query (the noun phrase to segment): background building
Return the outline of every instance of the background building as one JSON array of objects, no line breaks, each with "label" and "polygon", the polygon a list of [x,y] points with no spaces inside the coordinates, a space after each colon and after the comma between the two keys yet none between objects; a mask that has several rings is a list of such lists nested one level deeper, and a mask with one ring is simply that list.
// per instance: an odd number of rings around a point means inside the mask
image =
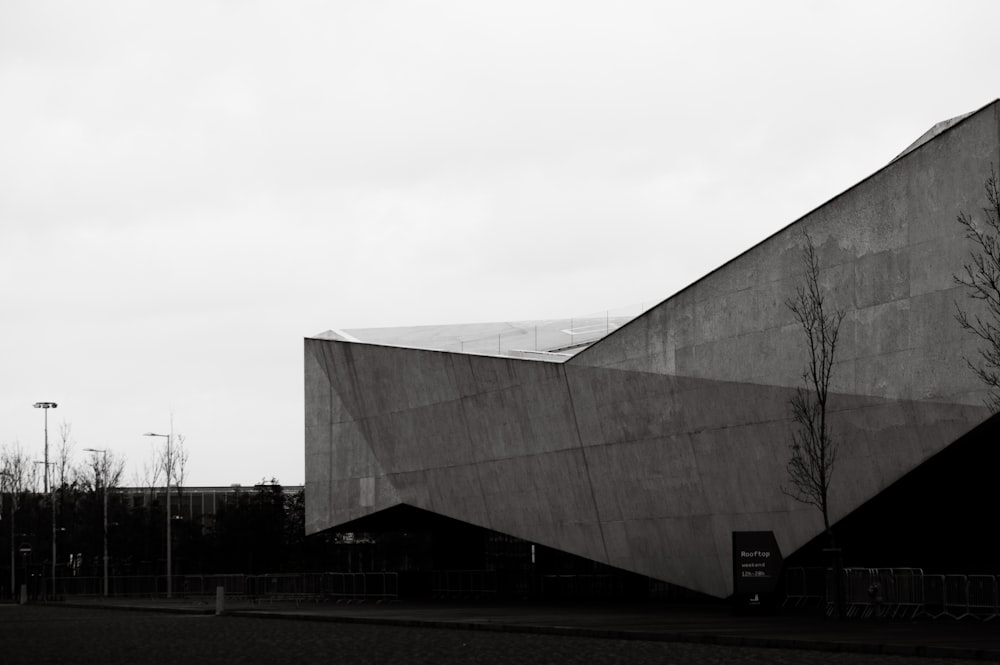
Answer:
[{"label": "background building", "polygon": [[[1000,101],[937,126],[876,173],[663,302],[561,362],[397,347],[335,335],[305,340],[306,532],[329,530],[432,533],[423,568],[436,572],[473,567],[498,572],[536,564],[536,547],[564,554],[550,571],[623,571],[721,598],[732,593],[731,532],[741,530],[771,530],[786,556],[806,551],[823,528],[819,513],[782,493],[792,429],[789,402],[800,382],[806,357],[801,330],[785,303],[803,279],[801,257],[805,233],[818,248],[822,282],[835,306],[846,310],[832,383],[831,424],[842,446],[831,491],[832,520],[854,534],[858,556],[927,557],[938,565],[958,565],[968,553],[996,547],[981,511],[989,496],[964,494],[993,461],[983,439],[989,435],[983,388],[963,360],[976,354],[976,342],[954,320],[955,302],[969,302],[954,280],[971,250],[955,217],[962,210],[976,215],[985,204],[983,183],[1000,159]],[[490,557],[489,548],[510,537],[517,564]]]},{"label": "background building", "polygon": [[[241,496],[254,494],[261,487],[270,487],[262,482],[259,486],[246,486],[239,484],[233,484],[226,486],[187,486],[173,487],[171,491],[171,513],[175,519],[187,521],[203,529],[211,526],[217,513],[225,506],[237,506]],[[112,491],[121,498],[127,508],[136,509],[164,505],[166,498],[166,490],[164,486],[152,487],[139,487],[131,486],[116,488]],[[304,490],[302,486],[281,486],[274,483],[284,495],[290,496]]]}]

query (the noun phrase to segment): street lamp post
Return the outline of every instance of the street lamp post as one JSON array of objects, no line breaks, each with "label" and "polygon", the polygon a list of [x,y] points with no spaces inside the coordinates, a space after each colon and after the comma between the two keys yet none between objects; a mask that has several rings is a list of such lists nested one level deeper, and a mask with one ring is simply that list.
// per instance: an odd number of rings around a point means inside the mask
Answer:
[{"label": "street lamp post", "polygon": [[49,490],[48,463],[49,463],[48,444],[47,414],[49,409],[57,408],[57,404],[53,402],[36,402],[33,406],[35,408],[39,408],[43,409],[44,415],[44,430],[45,434],[44,445],[44,461],[46,465],[46,468],[44,480],[44,492],[48,494]]},{"label": "street lamp post", "polygon": [[[54,598],[56,594],[56,568],[57,548],[56,544],[57,532],[56,520],[55,497],[55,486],[51,484],[50,502],[52,505],[51,519],[52,525],[52,542],[51,553],[52,557],[51,566],[51,592]],[[45,473],[47,474],[49,465],[55,462],[35,461],[34,464],[39,464],[44,465]]]},{"label": "street lamp post", "polygon": [[[37,402],[32,406],[43,409],[44,414],[44,430],[45,434],[44,457],[44,487],[45,493],[49,493],[50,488],[49,477],[48,431],[47,426],[47,414],[49,409],[57,408],[57,404],[53,402]],[[56,558],[57,554],[56,537],[56,507],[54,482],[51,486],[51,492],[50,496],[52,516],[52,556],[51,567],[52,589],[53,595],[55,595],[56,573]]]},{"label": "street lamp post", "polygon": [[143,436],[161,437],[167,439],[166,454],[166,529],[167,583],[167,598],[172,598],[172,558],[170,486],[172,471],[171,447],[172,441],[172,434],[160,434],[149,432]]},{"label": "street lamp post", "polygon": [[108,518],[107,477],[108,473],[107,462],[107,449],[84,448],[85,451],[96,453],[102,453],[103,457],[102,465],[98,470],[96,476],[96,480],[101,483],[101,487],[103,496],[103,594],[106,598],[109,594],[108,557]]}]

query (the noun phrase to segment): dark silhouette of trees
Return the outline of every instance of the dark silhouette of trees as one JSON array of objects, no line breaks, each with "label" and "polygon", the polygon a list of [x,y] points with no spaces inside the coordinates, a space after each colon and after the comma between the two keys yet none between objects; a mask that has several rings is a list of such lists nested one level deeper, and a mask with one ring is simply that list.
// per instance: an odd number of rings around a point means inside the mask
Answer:
[{"label": "dark silhouette of trees", "polygon": [[[214,512],[201,513],[200,506],[175,501],[174,552],[175,575],[246,574],[322,571],[332,565],[329,538],[306,539],[304,531],[304,490],[288,491],[274,479],[216,495]],[[122,459],[109,452],[105,469],[103,455],[93,455],[65,476],[67,480],[56,489],[62,503],[58,530],[59,546],[58,577],[98,577],[102,575],[103,537],[103,478],[108,478],[109,572],[111,576],[161,576],[164,569],[164,487],[121,489]],[[0,587],[5,595],[10,593],[10,552],[14,551],[17,585],[24,579],[24,569],[47,570],[49,546],[49,497],[38,488],[39,469],[18,446],[0,448],[2,515],[0,534]],[[18,550],[23,543],[31,546],[32,553],[23,557]]]},{"label": "dark silhouette of trees", "polygon": [[[50,543],[46,538],[49,532],[41,527],[43,516],[48,514],[43,505],[43,495],[39,493],[38,478],[38,468],[30,458],[29,454],[16,442],[0,447],[0,486],[2,490],[3,516],[6,528],[0,535],[0,543],[4,543],[2,553],[6,565],[2,566],[5,573],[0,585],[11,598],[15,595],[16,583],[23,579],[23,564],[25,560],[19,550],[23,544],[36,550]],[[16,582],[13,577],[19,578]]]},{"label": "dark silhouette of trees", "polygon": [[216,566],[226,566],[236,572],[255,573],[280,572],[296,567],[304,538],[304,505],[301,491],[289,495],[275,479],[256,484],[251,491],[241,492],[217,512],[211,536]]}]

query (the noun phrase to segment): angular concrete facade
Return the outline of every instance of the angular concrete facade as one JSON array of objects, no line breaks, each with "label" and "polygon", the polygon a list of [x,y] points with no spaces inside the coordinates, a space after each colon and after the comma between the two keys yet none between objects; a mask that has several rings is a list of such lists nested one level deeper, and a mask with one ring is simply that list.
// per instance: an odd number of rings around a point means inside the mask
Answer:
[{"label": "angular concrete facade", "polygon": [[832,519],[840,519],[987,418],[982,389],[962,358],[975,354],[975,342],[954,322],[954,301],[968,301],[952,281],[971,249],[954,219],[960,210],[977,213],[985,203],[983,184],[992,164],[1000,165],[1000,102],[994,102],[909,151],[875,174],[565,362],[551,363],[313,339],[305,340],[307,532],[315,533],[403,503],[715,596],[732,593],[731,531],[772,529],[787,556],[823,530],[817,510],[792,501],[781,491],[791,432],[789,398],[800,384],[804,360],[802,333],[784,303],[802,279],[801,246],[806,232],[818,247],[823,285],[846,314],[833,378],[832,427],[842,446],[831,493]]}]

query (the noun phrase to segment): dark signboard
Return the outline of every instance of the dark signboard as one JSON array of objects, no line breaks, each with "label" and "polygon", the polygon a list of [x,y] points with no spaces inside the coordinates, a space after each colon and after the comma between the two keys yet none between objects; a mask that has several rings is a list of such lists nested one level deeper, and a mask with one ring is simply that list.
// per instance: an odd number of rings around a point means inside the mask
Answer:
[{"label": "dark signboard", "polygon": [[732,556],[733,564],[734,598],[739,606],[750,607],[761,605],[767,605],[776,589],[783,559],[772,531],[733,531],[732,536]]}]

